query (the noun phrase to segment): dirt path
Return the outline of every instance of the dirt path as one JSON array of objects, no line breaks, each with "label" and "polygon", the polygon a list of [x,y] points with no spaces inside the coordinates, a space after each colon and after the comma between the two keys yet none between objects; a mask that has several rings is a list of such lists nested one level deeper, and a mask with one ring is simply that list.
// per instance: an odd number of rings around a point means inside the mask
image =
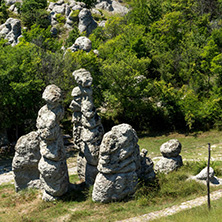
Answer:
[{"label": "dirt path", "polygon": [[[13,172],[11,171],[8,172],[0,174],[0,185],[4,183],[9,183],[13,184],[14,182],[13,176]],[[69,175],[72,175],[77,174],[77,170],[76,167],[69,167],[68,169]]]},{"label": "dirt path", "polygon": [[[158,218],[163,217],[169,216],[177,213],[183,210],[191,209],[191,208],[199,206],[207,203],[207,195],[205,196],[199,197],[195,199],[181,203],[182,204],[172,206],[159,211],[156,211],[146,214],[136,217],[135,217],[120,221],[118,222],[140,222],[151,221]],[[218,190],[211,193],[211,200],[216,200],[222,197],[222,190]]]}]

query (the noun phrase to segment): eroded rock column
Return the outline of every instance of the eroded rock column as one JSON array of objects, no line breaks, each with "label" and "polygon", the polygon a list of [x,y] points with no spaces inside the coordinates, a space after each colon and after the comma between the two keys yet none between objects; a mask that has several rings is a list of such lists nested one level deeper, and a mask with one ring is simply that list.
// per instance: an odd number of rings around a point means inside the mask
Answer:
[{"label": "eroded rock column", "polygon": [[104,134],[104,130],[102,125],[101,120],[96,111],[96,109],[93,103],[92,90],[91,86],[93,80],[90,73],[84,69],[80,69],[73,72],[73,75],[78,85],[78,86],[73,89],[72,93],[73,99],[69,107],[73,110],[73,119],[72,117],[73,125],[73,136],[75,147],[79,150],[79,154],[77,158],[77,171],[80,179],[84,181],[89,185],[93,185],[96,176],[98,172],[97,168],[99,152],[99,148]]},{"label": "eroded rock column", "polygon": [[36,123],[40,137],[40,148],[41,158],[38,166],[40,173],[40,177],[42,182],[42,186],[44,190],[43,196],[43,200],[50,201],[55,199],[61,196],[67,192],[69,183],[68,172],[67,168],[65,150],[63,142],[63,138],[59,124],[64,115],[64,109],[60,103],[62,98],[61,94],[61,90],[55,85],[48,85],[43,93],[42,98],[48,103],[40,109],[38,113],[37,124]]},{"label": "eroded rock column", "polygon": [[154,168],[156,170],[154,171],[159,171],[164,173],[168,173],[175,170],[181,166],[183,165],[182,158],[179,154],[180,154],[182,147],[181,143],[177,140],[176,139],[172,139],[167,142],[161,145],[160,150],[163,156],[156,164]]},{"label": "eroded rock column", "polygon": [[138,180],[137,170],[140,168],[140,164],[139,147],[137,144],[138,138],[134,129],[130,125],[126,124],[121,124],[113,127],[109,132],[104,135],[100,148],[99,160],[98,167],[99,172],[96,178],[93,190],[92,197],[93,201],[106,203],[108,202],[120,200],[124,198],[129,195],[134,193]]}]

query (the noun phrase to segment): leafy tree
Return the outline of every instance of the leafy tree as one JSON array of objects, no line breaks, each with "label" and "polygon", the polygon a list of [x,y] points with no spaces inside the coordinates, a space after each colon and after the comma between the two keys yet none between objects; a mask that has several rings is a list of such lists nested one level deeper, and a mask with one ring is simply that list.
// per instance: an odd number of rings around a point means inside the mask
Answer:
[{"label": "leafy tree", "polygon": [[50,24],[50,19],[49,14],[45,9],[47,6],[47,0],[24,0],[22,5],[21,8],[21,17],[24,24],[26,26],[30,29],[32,25],[37,24],[35,25],[39,25],[42,28],[47,28]]}]

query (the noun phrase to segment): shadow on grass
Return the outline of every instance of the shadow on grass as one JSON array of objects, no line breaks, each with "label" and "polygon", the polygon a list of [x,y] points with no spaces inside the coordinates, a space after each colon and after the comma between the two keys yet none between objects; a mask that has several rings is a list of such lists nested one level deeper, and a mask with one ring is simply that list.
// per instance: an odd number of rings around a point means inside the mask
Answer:
[{"label": "shadow on grass", "polygon": [[70,186],[69,190],[66,194],[61,197],[61,200],[64,202],[72,202],[70,201],[82,202],[87,200],[90,194],[90,190],[91,190],[83,181],[82,183],[76,184],[70,184]]}]

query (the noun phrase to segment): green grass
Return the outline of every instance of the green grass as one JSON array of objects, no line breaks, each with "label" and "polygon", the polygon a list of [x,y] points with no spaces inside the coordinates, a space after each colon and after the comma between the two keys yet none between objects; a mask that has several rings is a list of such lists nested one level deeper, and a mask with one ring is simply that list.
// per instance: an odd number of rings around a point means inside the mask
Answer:
[{"label": "green grass", "polygon": [[182,211],[174,215],[157,219],[152,222],[221,222],[222,220],[221,214],[222,204],[222,199],[219,199],[219,200],[211,202],[211,209],[209,212],[207,205],[201,205],[203,206],[193,208],[189,210]]},{"label": "green grass", "polygon": [[[115,202],[107,204],[95,203],[91,201],[92,188],[89,190],[85,189],[81,191],[73,191],[66,195],[60,200],[48,203],[41,200],[41,193],[37,190],[26,190],[19,193],[15,193],[13,185],[4,185],[0,186],[0,222],[11,221],[33,221],[37,222],[44,221],[57,221],[55,222],[64,221],[94,221],[99,222],[120,220],[145,214],[154,211],[160,210],[206,194],[207,190],[204,184],[186,180],[190,175],[194,175],[200,172],[206,165],[204,158],[200,161],[184,161],[184,166],[177,171],[166,175],[162,174],[158,174],[154,183],[149,184],[139,183],[138,188],[134,196],[120,202]],[[161,155],[159,149],[161,144],[173,138],[179,139],[182,144],[182,157],[195,159],[198,152],[202,153],[203,157],[207,156],[207,143],[216,144],[213,149],[212,154],[213,158],[218,157],[220,148],[219,147],[222,140],[222,132],[211,131],[206,133],[193,135],[172,134],[163,136],[145,137],[139,139],[140,148],[145,148],[149,151],[148,156],[154,157]],[[212,161],[211,164],[215,171],[217,177],[222,177],[222,161]],[[75,166],[76,158],[71,158],[67,161],[71,167]],[[77,175],[72,175],[69,180],[74,184],[78,179]],[[221,189],[221,185],[216,187],[211,187],[211,191]],[[217,207],[221,209],[221,204]],[[183,216],[178,216],[179,220]],[[170,219],[166,218],[169,221],[174,221]],[[202,208],[207,209],[206,206]],[[185,212],[184,217],[187,216]],[[191,221],[196,221],[196,217],[195,219]],[[188,219],[183,221],[190,221]]]},{"label": "green grass", "polygon": [[148,156],[152,157],[161,156],[160,150],[160,146],[164,143],[171,139],[177,139],[181,142],[182,146],[182,149],[181,154],[184,159],[206,160],[208,155],[208,143],[211,143],[211,153],[212,159],[215,158],[221,158],[222,161],[222,131],[210,131],[208,132],[202,133],[200,132],[187,135],[175,133],[167,135],[143,137],[141,136],[138,143],[141,149],[143,148],[148,150]]},{"label": "green grass", "polygon": [[[129,197],[127,200],[120,202],[115,202],[108,204],[94,203],[91,199],[92,187],[90,190],[74,191],[68,194],[61,200],[50,202],[42,202],[40,192],[37,190],[26,190],[16,194],[12,185],[8,185],[0,186],[0,222],[9,221],[64,221],[62,220],[69,221],[114,221],[136,216],[165,208],[206,194],[206,186],[194,181],[187,181],[188,176],[193,172],[196,163],[186,164],[180,169],[167,175],[162,174],[158,174],[154,183],[139,183],[137,191],[133,197]],[[78,179],[75,175],[71,177],[72,182]],[[219,187],[211,187],[212,191],[221,188]]]}]

